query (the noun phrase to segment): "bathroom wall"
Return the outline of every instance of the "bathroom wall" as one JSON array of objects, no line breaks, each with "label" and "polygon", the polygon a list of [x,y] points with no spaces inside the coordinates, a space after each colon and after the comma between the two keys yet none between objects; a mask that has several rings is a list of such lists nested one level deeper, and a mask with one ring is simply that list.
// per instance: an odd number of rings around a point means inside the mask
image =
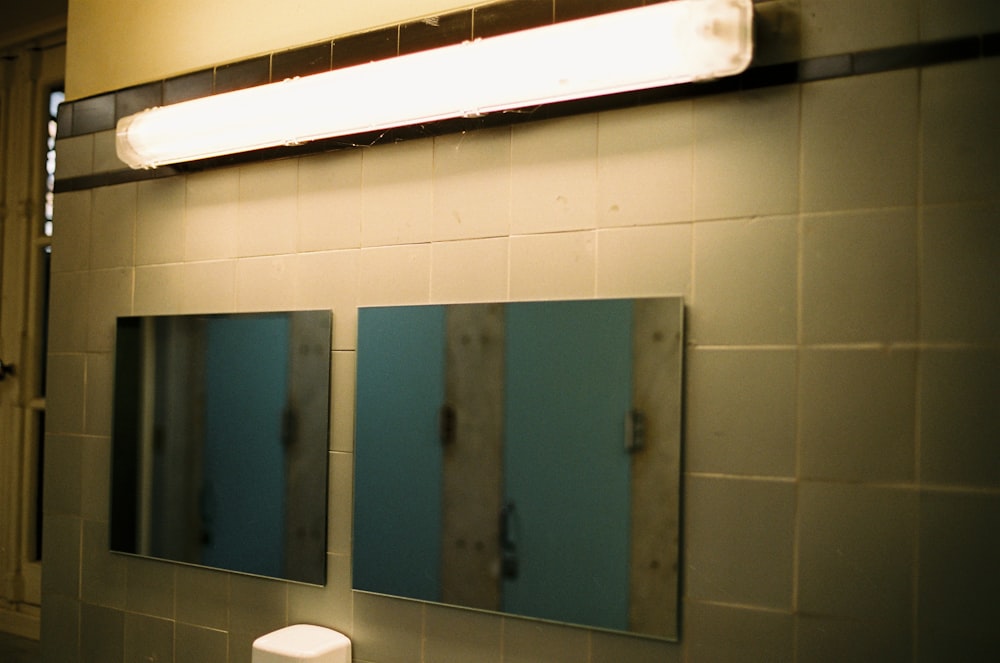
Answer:
[{"label": "bathroom wall", "polygon": [[270,2],[259,0],[214,0],[210,3],[193,0],[148,0],[138,3],[127,0],[72,0],[69,7],[69,21],[72,25],[67,42],[67,95],[71,100],[200,69],[206,65],[237,61],[250,56],[374,28],[406,19],[426,16],[473,4],[463,0],[380,0],[362,3],[309,0]]},{"label": "bathroom wall", "polygon": [[[356,661],[636,662],[987,661],[1000,645],[1000,452],[1000,308],[1000,122],[1000,57],[975,59],[682,98],[666,103],[59,193],[56,200],[47,430],[42,632],[46,662],[154,661],[248,663],[252,638],[291,622],[323,623],[352,636]],[[358,305],[681,294],[688,302],[684,459],[681,636],[677,645],[351,592],[350,580],[355,313]],[[317,588],[119,556],[107,553],[112,338],[115,315],[330,307],[335,317],[328,586]],[[1000,31],[1000,11],[992,0],[776,0],[759,5],[781,17],[761,47],[763,61],[804,60],[903,44]],[[114,60],[162,60],[141,73],[155,78],[218,62],[187,60],[184,32],[171,22],[144,23],[141,39],[108,31],[134,3],[70,0],[68,87],[77,98],[139,82],[119,69],[99,40],[115,45]],[[111,131],[60,139],[59,179],[82,177],[114,166]],[[295,2],[271,41],[226,49],[235,57],[310,40],[303,31],[323,2]],[[185,2],[184,23],[238,41],[223,2]],[[268,2],[241,2],[240,16],[267,15]],[[403,21],[399,2],[366,4]],[[981,41],[996,54],[996,36]]]}]

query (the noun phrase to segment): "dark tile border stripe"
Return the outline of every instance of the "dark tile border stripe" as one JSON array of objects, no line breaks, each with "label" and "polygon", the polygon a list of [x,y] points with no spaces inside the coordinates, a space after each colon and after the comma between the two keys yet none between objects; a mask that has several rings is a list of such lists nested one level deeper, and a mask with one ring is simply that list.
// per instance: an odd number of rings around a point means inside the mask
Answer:
[{"label": "dark tile border stripe", "polygon": [[55,193],[60,193],[87,190],[102,187],[174,176],[180,174],[185,171],[169,166],[165,166],[156,169],[140,170],[124,169],[95,174],[72,177],[56,181],[55,188]]},{"label": "dark tile border stripe", "polygon": [[[490,36],[596,13],[599,6],[605,11],[643,4],[640,0],[504,0],[486,5],[403,23],[275,53],[63,104],[59,113],[59,138],[112,130],[118,119],[142,109],[347,66],[458,42],[470,37]],[[57,193],[155,178],[217,166],[302,155],[523,122],[687,98],[927,66],[1000,55],[1000,32],[958,38],[821,57],[777,64],[753,66],[740,75],[731,78],[555,104],[478,118],[462,118],[419,126],[313,142],[303,145],[268,149],[147,171],[124,170],[88,176],[56,179]]]}]

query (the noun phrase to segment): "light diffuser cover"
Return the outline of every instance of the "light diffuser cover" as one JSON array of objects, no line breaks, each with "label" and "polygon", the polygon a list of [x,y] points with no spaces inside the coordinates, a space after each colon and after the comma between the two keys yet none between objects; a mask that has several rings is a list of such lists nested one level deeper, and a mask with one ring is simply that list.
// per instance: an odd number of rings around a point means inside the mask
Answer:
[{"label": "light diffuser cover", "polygon": [[118,121],[116,147],[119,158],[133,168],[145,168],[303,142],[578,99],[734,75],[748,67],[752,53],[752,0],[676,0],[462,43],[142,111]]}]

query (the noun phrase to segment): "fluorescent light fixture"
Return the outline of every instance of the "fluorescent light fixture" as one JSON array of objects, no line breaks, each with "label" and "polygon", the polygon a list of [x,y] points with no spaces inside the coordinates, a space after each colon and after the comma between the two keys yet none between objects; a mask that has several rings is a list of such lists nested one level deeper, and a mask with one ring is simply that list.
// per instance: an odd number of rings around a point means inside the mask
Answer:
[{"label": "fluorescent light fixture", "polygon": [[585,18],[463,43],[151,109],[120,119],[117,128],[117,151],[119,158],[133,168],[153,168],[157,166],[285,145],[508,110],[528,108],[544,104],[740,74],[749,64],[752,50],[752,0],[675,0],[667,2]]}]

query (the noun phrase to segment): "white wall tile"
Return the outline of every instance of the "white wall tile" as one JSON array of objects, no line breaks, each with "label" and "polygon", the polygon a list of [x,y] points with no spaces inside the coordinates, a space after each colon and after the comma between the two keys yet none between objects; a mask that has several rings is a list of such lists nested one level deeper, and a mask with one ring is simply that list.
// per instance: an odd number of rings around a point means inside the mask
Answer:
[{"label": "white wall tile", "polygon": [[694,155],[694,215],[696,219],[710,219],[798,212],[799,196],[799,93],[795,86],[787,86],[698,99],[694,101],[695,150]]},{"label": "white wall tile", "polygon": [[771,344],[794,343],[797,336],[797,301],[798,245],[796,217],[781,216],[758,219],[698,223],[694,225],[694,285],[689,321],[689,342],[697,344]]},{"label": "white wall tile", "polygon": [[90,271],[80,271],[78,272],[55,272],[51,275],[50,290],[49,341],[49,352],[75,352],[84,351],[87,346],[87,336],[90,284]]},{"label": "white wall tile", "polygon": [[366,148],[363,153],[362,214],[362,245],[368,247],[418,243],[430,241],[432,233],[433,193],[433,142],[429,140],[418,140]]},{"label": "white wall tile", "polygon": [[185,178],[187,187],[185,215],[185,259],[189,261],[226,259],[237,257],[237,229],[239,214],[240,171],[236,167],[199,173]]},{"label": "white wall tile", "polygon": [[78,517],[52,513],[45,516],[43,522],[43,553],[45,557],[46,571],[42,579],[42,587],[47,597],[51,595],[79,599],[82,520]]},{"label": "white wall tile", "polygon": [[110,130],[94,134],[94,156],[93,173],[101,173],[119,171],[129,167],[118,158],[116,150],[116,130]]},{"label": "white wall tile", "polygon": [[[350,565],[340,563],[346,556],[326,553],[326,581],[324,586],[319,586],[293,583],[288,586],[288,620],[290,624],[319,623],[350,636],[351,592]],[[348,528],[350,520],[348,513]]]},{"label": "white wall tile", "polygon": [[915,477],[916,444],[915,439],[917,354],[912,350],[829,350],[807,349],[802,351],[800,359],[798,402],[800,447],[799,472],[800,477],[857,482],[911,482]]},{"label": "white wall tile", "polygon": [[354,506],[353,497],[354,488],[353,479],[354,457],[353,453],[331,452],[329,456],[330,478],[329,496],[330,502],[330,512],[327,550],[344,555],[351,554],[353,537],[351,527]]},{"label": "white wall tile", "polygon": [[596,291],[599,296],[659,296],[671,294],[689,296],[692,277],[692,227],[689,223],[668,225],[605,229],[597,232],[597,258]]},{"label": "white wall tile", "polygon": [[362,197],[362,150],[350,150],[300,159],[298,174],[298,251],[317,251],[361,247]]},{"label": "white wall tile", "polygon": [[135,263],[140,265],[175,262],[184,260],[185,239],[184,207],[186,190],[184,178],[173,177],[146,181],[138,184],[137,201]]},{"label": "white wall tile", "polygon": [[81,454],[80,461],[81,483],[80,487],[81,495],[80,514],[83,518],[91,520],[102,520],[108,517],[110,502],[111,448],[110,437],[81,436]]},{"label": "white wall tile", "polygon": [[827,215],[805,216],[803,220],[802,259],[802,338],[808,343],[913,341],[917,334],[917,234],[916,213],[912,207]]},{"label": "white wall tile", "polygon": [[420,603],[365,593],[354,594],[354,631],[352,635],[352,656],[359,660],[386,661],[412,661],[421,658],[424,605]]},{"label": "white wall tile", "polygon": [[174,598],[176,565],[147,559],[129,558],[126,562],[126,608],[130,611],[156,617],[174,618]]},{"label": "white wall tile", "polygon": [[840,663],[844,661],[878,661],[882,663],[910,663],[913,659],[914,638],[911,628],[898,624],[892,629],[882,620],[864,620],[824,617],[800,614],[796,616],[796,660],[814,663]]},{"label": "white wall tile", "polygon": [[228,653],[228,635],[226,631],[204,628],[178,622],[175,626],[175,660],[179,661],[216,660],[225,660]]},{"label": "white wall tile", "polygon": [[58,514],[80,516],[82,475],[81,467],[82,445],[82,436],[62,435],[50,435],[45,438],[44,469],[44,515]]},{"label": "white wall tile", "polygon": [[225,630],[229,625],[230,602],[230,574],[210,569],[183,565],[176,568],[174,599],[174,614],[179,623],[195,624],[208,628]]},{"label": "white wall tile", "polygon": [[687,586],[686,595],[689,599],[700,599],[786,610],[792,606],[792,574],[794,554],[795,485],[790,482],[722,477],[689,476],[684,481],[684,520],[686,524],[682,543],[685,563],[682,575]]},{"label": "white wall tile", "polygon": [[135,612],[126,612],[124,619],[124,653],[127,660],[171,660],[174,655],[174,623],[167,619],[158,618]]},{"label": "white wall tile", "polygon": [[508,290],[509,240],[505,238],[486,239],[435,243],[432,249],[431,300],[435,302],[464,302],[501,301],[506,299]]},{"label": "white wall tile", "polygon": [[265,257],[240,259],[236,263],[236,305],[238,311],[262,311],[283,310],[289,307],[289,302],[295,300],[294,291],[296,280],[296,262],[293,256],[269,256]]},{"label": "white wall tile", "polygon": [[173,264],[141,266],[135,268],[134,300],[133,311],[134,315],[154,315],[175,314],[184,310],[185,302],[184,279],[185,267],[182,263]]},{"label": "white wall tile", "polygon": [[928,491],[921,495],[920,506],[921,525],[917,587],[918,649],[921,660],[988,660],[995,650],[996,635],[995,628],[1000,619],[1000,606],[995,599],[1000,587],[995,561],[1000,557],[1000,539],[995,523],[1000,522],[1000,497],[996,494],[968,494]]},{"label": "white wall tile", "polygon": [[[331,376],[331,451],[353,454],[354,448],[355,413],[354,409],[356,388],[356,353],[352,350],[337,350],[333,352]],[[350,339],[350,344],[356,347],[356,339]],[[341,552],[347,552],[339,547]],[[345,345],[349,342],[344,340]]]},{"label": "white wall tile", "polygon": [[1000,458],[997,453],[997,441],[1000,437],[1000,415],[997,406],[997,396],[1000,392],[1000,351],[994,348],[937,349],[923,351],[920,362],[919,385],[920,481],[930,484],[1000,488]]},{"label": "white wall tile", "polygon": [[683,637],[686,663],[741,663],[748,660],[768,661],[772,663],[790,663],[794,660],[794,622],[791,614],[783,611],[763,611],[751,609],[744,606],[686,601],[683,608],[688,631]]},{"label": "white wall tile", "polygon": [[508,619],[504,621],[502,649],[505,661],[525,662],[535,660],[543,660],[549,663],[569,663],[586,659],[589,640],[587,632],[583,630],[552,623],[542,623],[513,619]]},{"label": "white wall tile", "polygon": [[802,210],[820,211],[916,204],[918,172],[918,76],[915,70],[900,71],[816,82],[802,85]]},{"label": "white wall tile", "polygon": [[779,350],[692,349],[687,352],[686,361],[685,469],[690,472],[760,476],[794,477],[796,473],[796,401],[797,353],[794,348]]},{"label": "white wall tile", "polygon": [[136,210],[137,200],[137,184],[131,183],[94,189],[91,220],[90,253],[90,266],[94,269],[129,266],[133,264],[134,256]]},{"label": "white wall tile", "polygon": [[463,132],[434,138],[434,174],[433,237],[435,241],[494,237],[507,235],[510,226],[511,156],[511,129],[504,129]]},{"label": "white wall tile", "polygon": [[359,284],[359,252],[354,250],[341,250],[299,254],[295,259],[297,263],[296,270],[295,307],[303,309],[333,309],[333,346],[340,349],[353,349],[357,332],[356,313]]},{"label": "white wall tile", "polygon": [[912,622],[914,582],[913,566],[917,533],[917,492],[913,490],[805,481],[800,488],[798,517],[799,528],[798,609],[807,614],[881,621],[889,633],[908,628]]},{"label": "white wall tile", "polygon": [[110,663],[118,663],[124,660],[124,614],[121,610],[101,605],[95,605],[85,600],[80,604],[80,655],[82,661],[106,661]]},{"label": "white wall tile", "polygon": [[80,598],[86,603],[121,610],[125,605],[126,578],[125,571],[125,557],[108,554],[108,544],[110,538],[108,521],[104,522],[83,520]]},{"label": "white wall tile", "polygon": [[920,338],[925,341],[995,343],[1000,339],[1000,308],[995,303],[1000,300],[1000,271],[997,267],[997,258],[1000,254],[1000,205],[993,203],[946,206],[928,206],[923,209],[921,224],[921,247],[923,259],[920,264]]},{"label": "white wall tile", "polygon": [[363,250],[360,256],[359,270],[358,305],[381,305],[425,303],[429,300],[431,252],[429,244]]},{"label": "white wall tile", "polygon": [[509,295],[511,300],[526,300],[580,298],[592,297],[595,293],[596,245],[596,233],[584,232],[547,234],[511,237],[510,242],[510,278]]},{"label": "white wall tile", "polygon": [[[236,310],[236,260],[219,260],[215,261],[193,262],[184,264],[180,277],[180,296],[184,311],[192,313],[214,313],[231,312]],[[177,279],[177,272],[166,272],[167,278]]]},{"label": "white wall tile", "polygon": [[[46,595],[46,617],[41,626],[41,634],[40,643],[43,660],[58,660],[62,658],[69,663],[77,660],[80,637],[80,604],[76,597],[71,598],[58,594],[43,582]],[[47,568],[55,568],[48,558],[46,562]],[[44,578],[51,572],[47,570]]]},{"label": "white wall tile", "polygon": [[237,229],[238,256],[284,255],[295,251],[298,243],[297,203],[298,189],[298,161],[287,159],[244,166],[239,169],[239,221]]},{"label": "white wall tile", "polygon": [[56,167],[57,177],[61,179],[89,175],[93,173],[94,150],[94,134],[64,138],[60,138],[57,143],[57,151],[58,155]]},{"label": "white wall tile", "polygon": [[99,436],[110,436],[112,428],[112,400],[106,396],[114,392],[114,357],[111,351],[99,353],[89,353],[86,357],[86,384],[85,431],[88,435]]},{"label": "white wall tile", "polygon": [[514,126],[512,135],[511,218],[510,229],[513,234],[579,230],[595,228],[597,224],[597,151],[598,115],[579,116]]},{"label": "white wall tile", "polygon": [[90,247],[92,202],[93,192],[89,190],[60,193],[55,196],[53,211],[54,215],[52,245],[53,249],[51,269],[53,273],[88,269],[90,265]]},{"label": "white wall tile", "polygon": [[692,101],[680,101],[612,112],[602,113],[598,121],[598,223],[602,227],[654,224],[691,220],[692,215],[692,175],[693,153]]},{"label": "white wall tile", "polygon": [[646,638],[636,638],[625,636],[612,632],[594,631],[591,635],[591,660],[595,663],[614,663],[625,660],[635,663],[682,663],[682,648],[678,643]]},{"label": "white wall tile", "polygon": [[474,617],[468,616],[459,611],[445,607],[436,606],[427,611],[425,629],[425,652],[428,660],[475,660],[481,663],[502,663],[502,653],[501,639],[503,631],[503,622],[483,614]]},{"label": "white wall tile", "polygon": [[923,201],[927,203],[997,200],[1000,190],[1000,123],[996,119],[996,108],[1000,106],[1000,87],[995,84],[1000,78],[1000,58],[990,58],[924,68],[921,75],[921,96],[923,188]]},{"label": "white wall tile", "polygon": [[288,583],[239,575],[233,575],[230,581],[230,594],[229,629],[231,633],[236,632],[242,635],[256,633],[255,638],[286,625],[287,595]]},{"label": "white wall tile", "polygon": [[87,349],[93,352],[111,352],[114,348],[116,316],[130,315],[132,311],[134,277],[132,268],[117,268],[90,271],[89,291],[87,313]]}]

